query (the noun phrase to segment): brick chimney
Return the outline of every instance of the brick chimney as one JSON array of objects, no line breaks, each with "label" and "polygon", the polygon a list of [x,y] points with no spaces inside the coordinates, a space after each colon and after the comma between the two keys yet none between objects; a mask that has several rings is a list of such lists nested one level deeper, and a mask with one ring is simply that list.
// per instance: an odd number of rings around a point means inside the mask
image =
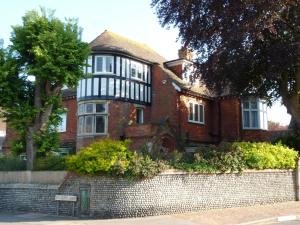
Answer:
[{"label": "brick chimney", "polygon": [[178,53],[179,59],[185,59],[191,61],[192,61],[193,55],[192,51],[186,48],[187,47],[182,47],[182,48],[178,50]]},{"label": "brick chimney", "polygon": [[183,78],[182,76],[184,72],[185,67],[187,64],[191,64],[191,63],[193,56],[193,52],[184,47],[182,47],[182,48],[178,50],[178,59],[165,62],[166,67],[167,67],[173,72],[180,78],[182,79]]}]

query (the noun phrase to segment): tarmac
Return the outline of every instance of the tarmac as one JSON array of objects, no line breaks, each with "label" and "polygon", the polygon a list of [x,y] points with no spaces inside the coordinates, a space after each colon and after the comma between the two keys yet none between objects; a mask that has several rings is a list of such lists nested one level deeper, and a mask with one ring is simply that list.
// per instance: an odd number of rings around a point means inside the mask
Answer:
[{"label": "tarmac", "polygon": [[51,216],[43,214],[35,213],[7,212],[0,212],[0,225],[51,225],[96,225],[148,225],[152,224],[157,225],[251,225],[249,224],[258,225],[276,224],[285,225],[300,225],[300,202],[284,202],[286,203],[281,203],[266,205],[260,205],[245,207],[200,211],[196,212],[170,215],[137,218],[115,219],[108,219],[104,220],[98,219],[86,219],[70,217],[55,216]]}]

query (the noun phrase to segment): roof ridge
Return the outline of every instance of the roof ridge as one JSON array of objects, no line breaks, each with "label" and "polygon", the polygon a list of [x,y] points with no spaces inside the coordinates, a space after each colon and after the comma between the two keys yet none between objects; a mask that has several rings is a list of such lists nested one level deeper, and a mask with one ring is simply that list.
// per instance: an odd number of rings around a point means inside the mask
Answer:
[{"label": "roof ridge", "polygon": [[135,46],[135,48],[141,49],[146,52],[143,53],[145,53],[155,55],[156,55],[157,60],[159,58],[160,63],[167,61],[164,57],[155,51],[155,50],[145,43],[142,43],[128,38],[113,32],[108,30],[104,30],[101,34],[97,36],[94,40],[90,42],[90,45],[92,45],[92,47],[97,46],[97,42],[101,42],[101,38],[108,37],[117,43],[118,42],[128,43],[129,45],[123,45],[123,48],[126,49],[129,47],[130,48],[129,44],[130,45],[133,46]]}]

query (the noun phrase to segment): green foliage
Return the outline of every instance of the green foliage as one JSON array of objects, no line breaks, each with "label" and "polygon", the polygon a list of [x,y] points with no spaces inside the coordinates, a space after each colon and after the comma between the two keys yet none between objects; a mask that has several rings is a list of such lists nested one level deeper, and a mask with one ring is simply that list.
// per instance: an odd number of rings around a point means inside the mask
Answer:
[{"label": "green foliage", "polygon": [[67,158],[67,166],[69,170],[75,171],[80,174],[86,174],[95,175],[100,174],[116,176],[121,176],[131,178],[139,177],[140,178],[146,178],[154,176],[158,174],[163,166],[161,162],[157,161],[153,161],[149,156],[142,156],[129,150],[129,141],[119,141],[104,139],[105,140],[98,141],[86,147],[82,148],[78,154],[71,156]]},{"label": "green foliage", "polygon": [[168,167],[166,163],[162,161],[158,160],[152,160],[150,156],[146,155],[147,156],[143,156],[139,155],[135,152],[131,158],[128,168],[125,174],[126,177],[133,178],[148,178],[153,177],[157,175]]},{"label": "green foliage", "polygon": [[41,170],[47,170],[51,171],[62,170],[66,170],[66,162],[65,157],[58,156],[50,153],[49,153],[44,157],[38,157],[35,162],[34,165],[34,170],[40,171]]},{"label": "green foliage", "polygon": [[268,143],[263,142],[259,143],[239,142],[241,143],[235,142],[237,143],[233,143],[233,146],[240,147],[242,150],[244,155],[245,161],[247,168],[252,169],[290,169],[296,167],[296,160],[299,154],[294,150],[286,147],[279,143],[275,145]]},{"label": "green foliage", "polygon": [[273,144],[262,142],[255,143],[245,142],[236,142],[232,143],[222,143],[218,146],[214,145],[210,145],[197,150],[197,151],[194,155],[194,159],[192,162],[184,160],[180,160],[170,164],[175,168],[189,171],[206,172],[233,172],[235,171],[240,172],[246,169],[290,169],[295,168],[298,155],[296,151],[280,144],[273,145]]},{"label": "green foliage", "polygon": [[129,178],[147,178],[155,176],[165,169],[170,168],[180,169],[191,172],[202,172],[207,173],[243,171],[245,169],[291,169],[296,167],[297,152],[280,144],[273,145],[269,143],[255,143],[245,142],[223,143],[217,146],[213,145],[202,147],[193,154],[186,154],[176,151],[171,152],[168,156],[169,161],[163,161],[159,159],[152,159],[151,156],[146,154],[140,155],[135,152],[130,151],[128,147],[129,141],[115,141],[107,139],[93,143],[89,146],[82,149],[77,155],[71,156],[67,159],[67,166],[69,170],[75,171],[81,174],[88,174],[93,175],[102,174],[112,176],[119,176]]},{"label": "green foliage", "polygon": [[70,156],[67,160],[67,165],[69,169],[77,172],[81,174],[114,174],[119,175],[123,174],[128,167],[130,159],[133,153],[128,150],[129,141],[114,141],[106,139],[94,143],[88,146],[81,149],[77,155]]},{"label": "green foliage", "polygon": [[[41,13],[33,10],[26,13],[22,20],[22,25],[14,26],[11,37],[11,45],[6,49],[0,48],[0,108],[3,109],[0,116],[4,117],[9,126],[15,130],[20,138],[20,143],[16,146],[28,145],[25,140],[34,139],[35,143],[28,148],[35,156],[36,148],[43,152],[51,149],[57,146],[57,135],[51,125],[55,126],[58,120],[57,115],[63,110],[60,102],[62,86],[75,87],[80,79],[84,78],[83,68],[86,64],[85,61],[91,51],[87,43],[81,41],[81,30],[78,26],[76,20],[69,19],[64,22],[55,17],[53,11],[47,11],[42,8]],[[32,159],[28,159],[30,169],[32,169]]]},{"label": "green foliage", "polygon": [[25,170],[26,168],[26,162],[18,157],[12,154],[10,154],[10,155],[2,157],[0,155],[0,171],[14,171]]},{"label": "green foliage", "polygon": [[296,131],[290,131],[285,133],[279,137],[273,142],[276,143],[280,143],[291,148],[293,148],[299,152],[300,150],[300,133],[297,129]]}]

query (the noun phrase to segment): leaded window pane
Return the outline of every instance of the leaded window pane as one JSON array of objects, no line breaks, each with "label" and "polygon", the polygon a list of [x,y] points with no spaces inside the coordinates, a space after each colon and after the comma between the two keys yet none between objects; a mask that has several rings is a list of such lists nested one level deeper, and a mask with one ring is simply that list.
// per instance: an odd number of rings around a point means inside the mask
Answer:
[{"label": "leaded window pane", "polygon": [[96,57],[96,72],[103,72],[103,57]]},{"label": "leaded window pane", "polygon": [[251,104],[250,102],[251,106],[251,109],[257,109],[258,108],[258,104],[256,103],[259,103],[255,100],[251,100]]},{"label": "leaded window pane", "polygon": [[200,122],[199,121],[199,105],[198,104],[194,104],[194,121]]},{"label": "leaded window pane", "polygon": [[204,122],[204,106],[202,105],[200,105],[200,122]]},{"label": "leaded window pane", "polygon": [[105,113],[106,109],[105,104],[96,104],[96,113]]},{"label": "leaded window pane", "polygon": [[191,102],[189,105],[189,120],[193,121],[193,105]]},{"label": "leaded window pane", "polygon": [[113,57],[106,57],[106,72],[113,72]]},{"label": "leaded window pane", "polygon": [[85,133],[92,133],[93,131],[93,118],[95,117],[91,116],[86,116],[85,119]]},{"label": "leaded window pane", "polygon": [[250,118],[249,111],[244,111],[243,114],[243,119],[244,127],[250,127]]},{"label": "leaded window pane", "polygon": [[258,112],[256,111],[251,111],[251,127],[256,128],[258,128]]},{"label": "leaded window pane", "polygon": [[79,107],[78,113],[79,115],[84,113],[84,109],[85,105],[84,104],[80,104]]},{"label": "leaded window pane", "polygon": [[249,109],[249,101],[244,101],[243,104],[243,108],[245,109]]},{"label": "leaded window pane", "polygon": [[96,116],[96,133],[105,133],[105,117],[103,116]]},{"label": "leaded window pane", "polygon": [[88,113],[93,113],[93,104],[92,103],[88,103],[86,104],[85,105],[85,112]]},{"label": "leaded window pane", "polygon": [[84,123],[84,118],[82,115],[80,118],[79,116],[78,123],[78,133],[81,134],[83,133]]}]

